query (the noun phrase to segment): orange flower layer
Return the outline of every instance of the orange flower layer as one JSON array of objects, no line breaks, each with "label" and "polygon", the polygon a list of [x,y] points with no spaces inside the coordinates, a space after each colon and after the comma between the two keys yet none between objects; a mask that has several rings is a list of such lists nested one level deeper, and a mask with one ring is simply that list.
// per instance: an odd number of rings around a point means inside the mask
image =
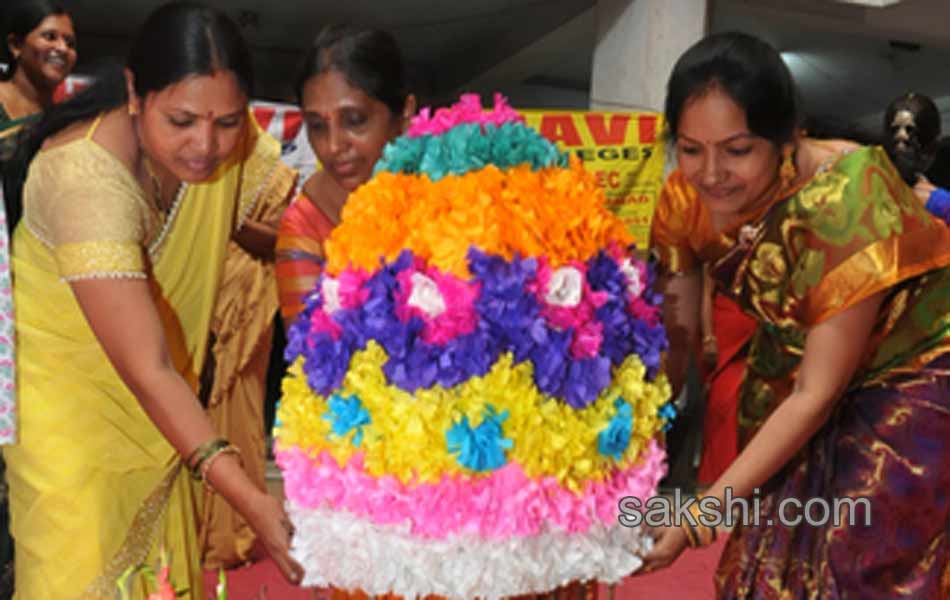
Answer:
[{"label": "orange flower layer", "polygon": [[591,174],[585,171],[579,161],[573,159],[569,168],[552,168],[534,171],[527,165],[501,171],[492,165],[461,176],[448,176],[434,183],[425,176],[381,172],[350,196],[343,211],[341,223],[326,242],[327,270],[334,277],[347,268],[361,268],[372,273],[379,268],[380,260],[392,261],[404,250],[409,250],[432,266],[464,278],[469,278],[466,256],[472,245],[486,253],[512,259],[516,253],[523,257],[547,257],[554,268],[576,261],[585,261],[612,242],[626,247],[633,241],[621,221],[606,208],[604,195]]}]

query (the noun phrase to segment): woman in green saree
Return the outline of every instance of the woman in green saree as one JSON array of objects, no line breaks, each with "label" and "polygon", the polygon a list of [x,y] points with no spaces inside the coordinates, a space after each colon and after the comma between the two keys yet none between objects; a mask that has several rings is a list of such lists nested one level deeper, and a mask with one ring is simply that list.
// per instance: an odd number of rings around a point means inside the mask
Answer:
[{"label": "woman in green saree", "polygon": [[[62,6],[45,0],[15,0],[4,6],[0,29],[4,43],[0,45],[0,61],[8,66],[0,81],[0,169],[15,153],[21,131],[39,118],[43,110],[52,104],[54,91],[70,73],[77,59],[75,32],[71,18]],[[20,213],[20,206],[8,206],[4,203],[0,215],[0,445],[14,443],[17,439],[13,333],[14,329],[9,253],[8,224],[16,221]],[[0,532],[0,600],[10,598],[13,590],[13,545],[10,533],[4,463],[0,460]],[[0,185],[0,199],[4,198],[3,189]]]},{"label": "woman in green saree", "polygon": [[[801,138],[797,97],[789,71],[773,47],[744,34],[717,34],[698,42],[680,58],[670,78],[666,110],[681,172],[709,211],[715,230],[707,239],[679,243],[671,236],[660,257],[687,250],[705,257],[718,290],[733,299],[756,322],[738,400],[740,455],[690,509],[693,518],[659,529],[645,572],[669,565],[686,547],[711,543],[729,498],[752,499],[752,509],[732,531],[716,576],[717,597],[732,599],[942,598],[948,596],[950,477],[950,230],[925,209],[881,148]],[[666,301],[674,308],[686,289],[682,277],[667,277]]]},{"label": "woman in green saree", "polygon": [[38,119],[41,112],[52,103],[54,91],[72,71],[77,59],[76,38],[71,18],[62,6],[45,0],[14,0],[3,10],[2,31],[5,42],[0,50],[0,62],[7,64],[7,70],[0,79],[0,161],[7,160],[15,149],[17,134],[22,127]]}]

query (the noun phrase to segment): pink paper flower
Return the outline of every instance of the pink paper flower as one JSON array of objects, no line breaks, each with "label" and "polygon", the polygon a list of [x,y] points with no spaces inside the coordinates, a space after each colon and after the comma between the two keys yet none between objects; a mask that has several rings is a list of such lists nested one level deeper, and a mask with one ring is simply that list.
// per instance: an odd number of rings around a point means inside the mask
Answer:
[{"label": "pink paper flower", "polygon": [[571,346],[571,354],[576,358],[587,358],[596,356],[600,349],[603,339],[603,325],[596,319],[596,310],[608,300],[608,293],[604,291],[593,291],[586,279],[586,266],[578,261],[553,270],[545,259],[539,259],[538,275],[532,287],[541,305],[542,315],[551,326],[563,330],[574,328],[574,334]]},{"label": "pink paper flower", "polygon": [[338,339],[342,333],[342,328],[335,320],[322,309],[315,309],[310,317],[310,330],[312,334],[325,332],[330,334],[333,339]]},{"label": "pink paper flower", "polygon": [[158,590],[148,596],[147,600],[176,600],[177,597],[174,589],[168,580],[169,576],[169,566],[163,566],[160,570],[157,577],[157,582]]},{"label": "pink paper flower", "polygon": [[404,322],[415,316],[421,318],[425,324],[422,334],[422,339],[429,344],[444,344],[457,337],[473,332],[477,326],[478,318],[475,309],[475,302],[480,292],[480,284],[465,281],[453,275],[443,273],[433,268],[425,269],[419,260],[413,268],[404,270],[397,275],[399,287],[396,293],[396,313],[398,318]]},{"label": "pink paper flower", "polygon": [[633,316],[648,323],[651,327],[657,325],[661,318],[659,306],[651,305],[642,298],[642,294],[646,290],[648,282],[647,266],[643,261],[633,257],[614,243],[608,249],[608,254],[613,258],[626,280],[627,284],[626,288],[627,310]]},{"label": "pink paper flower", "polygon": [[339,301],[341,308],[346,309],[354,308],[360,306],[368,300],[370,294],[369,290],[363,287],[370,277],[368,273],[361,269],[347,269],[337,276]]},{"label": "pink paper flower", "polygon": [[637,462],[600,481],[589,481],[579,492],[561,486],[554,477],[529,478],[518,463],[510,463],[484,477],[444,476],[439,482],[422,484],[403,484],[392,476],[375,477],[366,472],[362,453],[356,453],[342,466],[326,450],[315,457],[296,447],[276,450],[276,460],[283,472],[288,499],[305,509],[327,506],[346,511],[380,525],[409,523],[413,535],[430,539],[444,539],[461,534],[477,535],[485,539],[505,539],[510,537],[535,535],[551,526],[573,533],[586,533],[595,523],[612,524],[617,520],[617,501],[624,496],[635,496],[644,500],[654,493],[659,481],[666,475],[665,452],[655,440],[650,440]]},{"label": "pink paper flower", "polygon": [[426,135],[440,135],[461,124],[470,123],[477,123],[483,125],[492,124],[498,126],[510,122],[524,122],[524,118],[508,105],[507,99],[497,92],[494,96],[494,109],[489,111],[483,110],[479,94],[462,94],[457,103],[448,108],[438,108],[433,114],[430,107],[422,108],[411,122],[407,132],[408,137],[420,137]]},{"label": "pink paper flower", "polygon": [[313,333],[327,332],[335,339],[339,338],[342,332],[340,325],[333,320],[332,316],[337,310],[355,308],[366,302],[370,294],[369,290],[364,287],[365,282],[369,279],[369,275],[361,269],[346,269],[337,278],[326,276],[322,278],[321,283],[322,307],[311,314],[310,320],[311,326],[309,330]]}]

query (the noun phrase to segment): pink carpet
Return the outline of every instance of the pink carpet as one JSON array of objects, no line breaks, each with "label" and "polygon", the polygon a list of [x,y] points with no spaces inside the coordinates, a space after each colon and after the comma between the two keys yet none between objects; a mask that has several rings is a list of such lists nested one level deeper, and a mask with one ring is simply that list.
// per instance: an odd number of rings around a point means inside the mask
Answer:
[{"label": "pink carpet", "polygon": [[[672,567],[660,572],[629,578],[615,588],[614,599],[621,600],[652,599],[672,596],[680,600],[708,600],[713,598],[712,578],[726,539],[724,535],[717,543],[707,548],[696,550],[687,550]],[[274,564],[269,560],[228,572],[229,600],[314,600],[326,598],[326,594],[316,590],[304,590],[288,585]],[[207,573],[206,584],[210,597],[217,579],[217,573]],[[605,588],[602,598],[608,598]]]}]

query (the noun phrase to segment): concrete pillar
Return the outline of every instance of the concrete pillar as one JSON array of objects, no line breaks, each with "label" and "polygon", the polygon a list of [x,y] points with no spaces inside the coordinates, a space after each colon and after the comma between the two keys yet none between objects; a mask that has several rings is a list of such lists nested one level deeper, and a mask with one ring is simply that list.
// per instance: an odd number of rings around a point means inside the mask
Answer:
[{"label": "concrete pillar", "polygon": [[[708,0],[596,0],[596,43],[593,62],[590,104],[592,110],[662,112],[668,78],[675,62],[687,48],[703,37],[708,29]],[[675,402],[679,413],[676,424],[666,439],[670,472],[660,485],[663,490],[677,489],[695,490],[697,468],[701,452],[705,401],[697,369],[691,368],[686,385]],[[665,167],[669,171],[671,161],[665,161]]]},{"label": "concrete pillar", "polygon": [[596,0],[596,44],[593,63],[590,104],[592,109],[611,110],[640,110],[661,111],[665,96],[665,87],[674,63],[685,50],[703,36],[708,29],[708,0]]}]

